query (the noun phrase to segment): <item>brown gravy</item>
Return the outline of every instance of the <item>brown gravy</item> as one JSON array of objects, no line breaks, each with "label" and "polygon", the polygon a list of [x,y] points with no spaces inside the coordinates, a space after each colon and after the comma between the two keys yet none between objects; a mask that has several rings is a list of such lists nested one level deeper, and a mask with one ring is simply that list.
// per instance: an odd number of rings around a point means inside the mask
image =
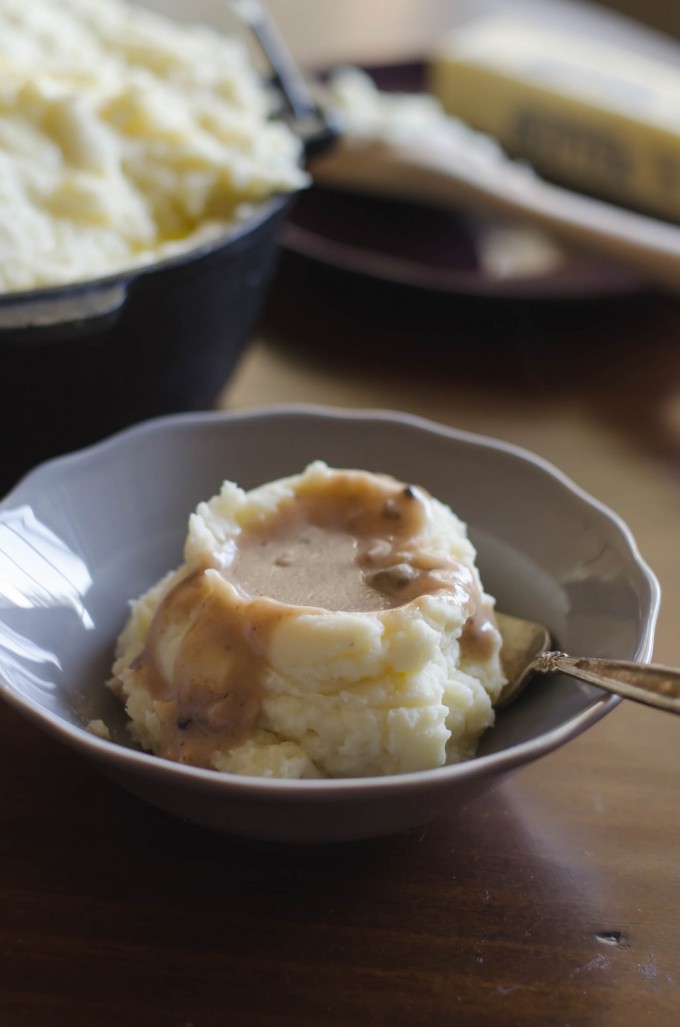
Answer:
[{"label": "brown gravy", "polygon": [[[488,658],[493,648],[495,620],[491,607],[484,600],[469,569],[454,558],[427,550],[422,534],[427,518],[427,494],[389,478],[361,472],[335,472],[322,490],[300,490],[271,515],[241,531],[230,563],[216,571],[197,570],[178,583],[158,606],[144,648],[130,668],[155,700],[161,726],[160,755],[180,762],[209,767],[212,751],[240,744],[254,733],[261,708],[269,638],[274,627],[303,608],[330,611],[382,611],[409,603],[418,597],[446,590],[456,593],[461,601],[472,600],[473,610],[460,641],[465,656],[471,660]],[[223,585],[226,578],[237,594]]]}]

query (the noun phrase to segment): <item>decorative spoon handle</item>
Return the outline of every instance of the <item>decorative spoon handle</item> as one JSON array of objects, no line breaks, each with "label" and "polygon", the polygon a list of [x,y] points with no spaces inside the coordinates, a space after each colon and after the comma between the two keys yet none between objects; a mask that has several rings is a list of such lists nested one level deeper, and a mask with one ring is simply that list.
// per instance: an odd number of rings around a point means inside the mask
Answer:
[{"label": "decorative spoon handle", "polygon": [[536,659],[532,668],[540,673],[561,672],[569,676],[597,686],[611,693],[661,709],[680,714],[680,670],[656,664],[644,664],[628,661],[572,657],[560,652],[546,652]]}]

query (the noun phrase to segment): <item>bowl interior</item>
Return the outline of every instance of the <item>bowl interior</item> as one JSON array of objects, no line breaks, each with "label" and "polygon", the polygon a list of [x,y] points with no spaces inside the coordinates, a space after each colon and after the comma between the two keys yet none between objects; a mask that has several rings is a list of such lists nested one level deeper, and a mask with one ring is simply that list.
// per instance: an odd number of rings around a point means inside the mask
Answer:
[{"label": "bowl interior", "polygon": [[[627,529],[612,515],[547,466],[516,450],[404,416],[295,408],[235,415],[187,415],[149,422],[90,449],[43,465],[23,480],[0,507],[0,605],[0,688],[35,713],[80,726],[99,716],[111,727],[114,738],[127,744],[122,711],[103,685],[109,674],[116,637],[127,616],[127,603],[180,561],[188,515],[198,502],[214,494],[226,477],[247,488],[301,469],[318,457],[335,466],[385,471],[421,485],[450,505],[468,524],[486,589],[496,596],[499,609],[546,622],[560,646],[573,654],[648,659],[658,598],[655,580],[637,554]],[[555,679],[538,682],[501,716],[482,742],[480,754],[488,756],[540,736],[591,707],[611,703],[593,689]]]}]

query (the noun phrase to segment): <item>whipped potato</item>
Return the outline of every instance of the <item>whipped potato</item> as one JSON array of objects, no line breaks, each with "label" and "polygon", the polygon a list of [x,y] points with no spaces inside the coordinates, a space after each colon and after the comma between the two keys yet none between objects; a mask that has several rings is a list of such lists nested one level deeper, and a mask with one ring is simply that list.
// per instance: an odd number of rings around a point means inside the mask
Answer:
[{"label": "whipped potato", "polygon": [[190,516],[183,563],[132,604],[130,617],[119,639],[110,686],[125,704],[134,738],[143,747],[169,759],[238,774],[297,778],[395,774],[432,768],[473,756],[480,734],[494,722],[493,702],[504,683],[492,598],[484,593],[464,524],[444,505],[421,488],[366,471],[333,469],[317,461],[301,473],[246,492],[230,481]]},{"label": "whipped potato", "polygon": [[0,0],[0,292],[89,279],[174,255],[224,231],[273,194],[295,190],[308,181],[299,165],[300,143],[283,123],[270,120],[270,98],[240,42],[201,26],[176,25],[158,14],[113,0]]}]

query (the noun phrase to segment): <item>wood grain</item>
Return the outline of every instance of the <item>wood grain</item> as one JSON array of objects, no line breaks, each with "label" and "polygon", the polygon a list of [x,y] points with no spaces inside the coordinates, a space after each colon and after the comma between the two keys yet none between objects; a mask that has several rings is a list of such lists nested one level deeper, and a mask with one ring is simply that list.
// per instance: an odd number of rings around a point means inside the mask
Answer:
[{"label": "wood grain", "polygon": [[[670,717],[626,705],[582,737],[471,806],[425,828],[376,842],[321,848],[281,848],[237,842],[174,820],[136,801],[4,707],[0,720],[0,745],[5,766],[0,853],[0,1021],[3,1027],[144,1024],[340,1025],[349,1024],[634,1024],[644,1016],[669,1027],[677,1022],[680,931],[677,908],[679,829],[673,779],[678,770],[677,725]],[[660,763],[659,751],[673,753],[675,762]]]},{"label": "wood grain", "polygon": [[[172,819],[123,792],[75,756],[0,704],[0,1027],[353,1027],[635,1027],[644,1022],[670,1027],[680,1024],[680,720],[625,702],[586,734],[508,780],[494,792],[426,827],[376,842],[320,848],[280,848],[239,842]],[[513,304],[470,298],[445,302],[323,277],[285,260],[258,335],[221,400],[234,409],[288,401],[400,409],[523,445],[548,458],[628,521],[664,592],[655,653],[657,661],[680,665],[677,613],[680,601],[680,304],[648,293],[607,303]]]},{"label": "wood grain", "polygon": [[[425,828],[372,843],[302,849],[247,845],[172,819],[129,796],[6,707],[0,708],[0,1024],[4,1027],[117,1027],[121,1024],[264,1027],[472,1025],[677,1025],[680,1018],[680,824],[676,786],[680,769],[680,720],[626,702],[583,736],[511,778],[493,793]],[[514,349],[485,348],[462,316],[454,323],[456,355],[432,352],[432,327],[384,327],[376,310],[369,330],[345,310],[315,321],[287,287],[285,305],[274,296],[261,333],[224,396],[224,403],[240,407],[289,400],[401,408],[528,445],[560,465],[633,524],[642,550],[658,571],[665,594],[656,659],[680,665],[675,613],[680,600],[678,444],[657,417],[680,386],[679,309],[670,301],[650,300],[635,314],[579,330],[563,325],[513,342]],[[417,338],[422,362],[400,361],[398,344]],[[367,360],[344,364],[343,344],[363,347]]]}]

